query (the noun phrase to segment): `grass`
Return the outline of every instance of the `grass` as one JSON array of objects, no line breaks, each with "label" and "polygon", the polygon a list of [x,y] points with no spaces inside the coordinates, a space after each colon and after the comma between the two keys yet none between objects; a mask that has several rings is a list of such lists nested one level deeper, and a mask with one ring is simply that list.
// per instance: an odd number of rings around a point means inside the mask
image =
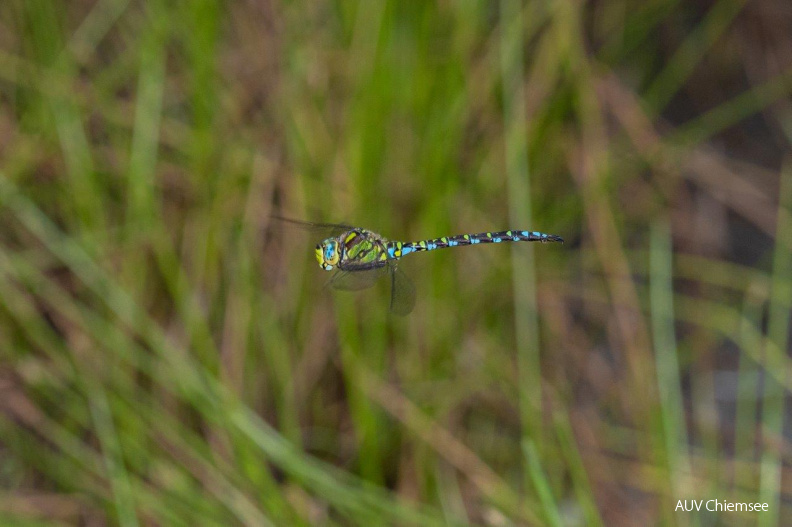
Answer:
[{"label": "grass", "polygon": [[[786,393],[790,391],[789,326],[789,68],[780,59],[789,47],[783,30],[757,40],[751,25],[780,23],[786,12],[742,1],[721,0],[708,4],[656,0],[639,9],[624,0],[593,2],[285,2],[281,3],[76,1],[68,4],[14,0],[0,5],[0,501],[1,523],[12,525],[479,525],[784,525],[790,520]],[[566,245],[483,246],[408,257],[402,264],[419,290],[415,313],[402,319],[387,314],[387,288],[337,295],[321,286],[326,277],[313,261],[314,236],[271,224],[272,213],[311,220],[351,222],[402,240],[516,227],[561,234]],[[677,500],[710,499],[769,502],[769,513],[677,512]]]}]

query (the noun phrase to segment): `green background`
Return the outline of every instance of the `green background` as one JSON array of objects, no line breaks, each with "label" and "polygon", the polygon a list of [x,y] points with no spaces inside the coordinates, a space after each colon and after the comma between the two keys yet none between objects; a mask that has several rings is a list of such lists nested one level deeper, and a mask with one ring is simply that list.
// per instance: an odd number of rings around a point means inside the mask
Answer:
[{"label": "green background", "polygon": [[[792,520],[787,391],[790,387],[789,325],[792,302],[792,31],[792,10],[785,0],[411,1],[90,1],[6,0],[0,3],[0,521],[17,525],[778,525]],[[271,221],[272,214],[313,221],[348,222],[403,241],[486,230],[527,229],[562,235],[567,244],[505,244],[452,249],[407,257],[402,264],[417,286],[417,307],[407,318],[389,316],[387,286],[354,293],[333,293],[313,257],[316,235]],[[766,513],[674,512],[679,499],[769,503]]]}]

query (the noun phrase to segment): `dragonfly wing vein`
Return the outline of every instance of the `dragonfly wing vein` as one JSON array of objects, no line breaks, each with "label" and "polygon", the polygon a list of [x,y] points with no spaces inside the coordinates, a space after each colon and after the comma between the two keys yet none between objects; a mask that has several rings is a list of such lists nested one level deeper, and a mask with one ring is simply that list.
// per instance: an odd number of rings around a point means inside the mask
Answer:
[{"label": "dragonfly wing vein", "polygon": [[414,285],[408,276],[395,265],[389,265],[391,280],[391,295],[390,310],[393,314],[401,316],[407,315],[413,310],[416,300],[416,290]]},{"label": "dragonfly wing vein", "polygon": [[376,282],[380,278],[384,275],[385,267],[378,267],[364,270],[348,271],[339,271],[335,273],[329,282],[330,287],[337,290],[346,291],[353,291],[366,289],[372,287]]}]

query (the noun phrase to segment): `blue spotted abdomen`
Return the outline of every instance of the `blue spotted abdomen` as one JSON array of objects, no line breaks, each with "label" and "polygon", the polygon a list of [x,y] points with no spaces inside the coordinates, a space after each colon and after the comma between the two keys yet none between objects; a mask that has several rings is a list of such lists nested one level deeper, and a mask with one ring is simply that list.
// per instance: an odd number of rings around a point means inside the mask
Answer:
[{"label": "blue spotted abdomen", "polygon": [[387,247],[388,257],[397,259],[412,252],[427,251],[450,247],[491,243],[527,241],[552,242],[563,242],[562,238],[558,236],[534,231],[516,230],[507,230],[509,231],[490,232],[452,236],[414,242],[389,242]]}]

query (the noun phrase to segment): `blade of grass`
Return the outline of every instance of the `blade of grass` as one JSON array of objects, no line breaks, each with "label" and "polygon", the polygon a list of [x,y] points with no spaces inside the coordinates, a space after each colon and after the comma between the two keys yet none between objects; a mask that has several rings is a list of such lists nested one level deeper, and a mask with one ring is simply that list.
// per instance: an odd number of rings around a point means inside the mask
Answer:
[{"label": "blade of grass", "polygon": [[[792,164],[787,164],[781,172],[777,226],[773,263],[772,282],[769,305],[767,340],[779,350],[787,350],[789,341],[789,320],[792,309],[792,285],[789,280],[792,275]],[[768,512],[759,517],[759,526],[777,525],[782,516],[780,511],[781,457],[780,446],[783,441],[783,428],[785,412],[784,385],[771,378],[765,377],[762,401],[762,448],[760,478],[759,501],[768,504]],[[780,373],[785,381],[792,380],[789,369],[784,369]]]},{"label": "blade of grass", "polygon": [[129,476],[122,457],[121,447],[105,392],[100,386],[94,386],[90,393],[88,402],[101,447],[105,463],[105,468],[115,504],[118,523],[122,527],[135,527],[139,525],[138,519],[135,511],[135,505]]},{"label": "blade of grass", "polygon": [[[528,161],[524,74],[524,32],[521,2],[513,0],[501,0],[500,5],[500,73],[503,80],[503,111],[506,176],[509,201],[509,216],[514,225],[532,225],[530,170]],[[534,250],[533,244],[511,248],[512,270],[512,286],[514,298],[518,389],[522,442],[533,440],[542,450],[541,378],[538,311],[537,307]],[[526,465],[523,469],[526,490],[532,478],[531,467]],[[524,462],[528,463],[528,457],[523,457]]]},{"label": "blade of grass", "polygon": [[356,310],[352,297],[338,295],[336,302],[338,317],[337,321],[340,350],[351,417],[354,423],[358,449],[357,460],[360,465],[360,473],[369,482],[381,484],[384,480],[383,468],[378,435],[379,423],[382,418],[379,411],[368,399],[360,386],[360,380],[356,373],[367,352],[368,347],[362,337],[360,328],[355,317],[343,315]]},{"label": "blade of grass", "polygon": [[[79,107],[67,98],[51,95],[44,92],[45,102],[53,118],[65,161],[69,184],[74,191],[69,192],[78,225],[87,232],[102,233],[105,229],[103,192],[95,176],[93,158],[89,138],[83,124],[84,117],[81,113]],[[24,3],[25,15],[27,19],[37,60],[63,74],[68,83],[74,83],[75,70],[70,58],[62,53],[64,46],[61,37],[59,14],[56,4],[39,0]]]},{"label": "blade of grass", "polygon": [[[674,324],[672,250],[671,234],[668,222],[663,220],[655,220],[650,231],[650,295],[652,330],[661,416],[669,481],[669,503],[673,501],[674,497],[687,495],[691,490],[684,484],[689,480],[691,469],[687,454],[688,442],[685,424],[685,414],[681,389],[681,382]],[[671,521],[669,514],[666,520]],[[670,511],[668,507],[663,508]]]},{"label": "blade of grass", "polygon": [[438,486],[438,499],[446,519],[450,523],[457,523],[467,525],[471,523],[465,507],[465,503],[455,471],[441,461],[436,466]]},{"label": "blade of grass", "polygon": [[[159,226],[159,211],[155,208],[159,200],[156,190],[155,181],[156,164],[159,147],[159,137],[163,101],[165,66],[165,52],[163,39],[153,27],[141,46],[136,105],[127,181],[127,215],[126,224],[130,230],[126,234],[129,239],[135,240],[150,233],[152,229]],[[139,258],[127,262],[127,267],[133,272],[142,268]],[[146,281],[138,279],[138,284]]]},{"label": "blade of grass", "polygon": [[542,505],[543,512],[547,525],[560,526],[564,525],[558,508],[552,492],[550,484],[542,468],[542,464],[535,446],[531,440],[523,440],[522,444],[522,448],[526,461],[531,481]]},{"label": "blade of grass", "polygon": [[742,120],[764,109],[779,100],[789,96],[792,91],[792,69],[788,69],[783,73],[733,98],[702,115],[697,116],[678,128],[667,137],[668,144],[675,145],[685,148],[700,144],[711,138],[718,133],[736,124]]},{"label": "blade of grass", "polygon": [[565,458],[570,472],[570,476],[578,502],[582,509],[587,525],[592,526],[600,526],[604,525],[597,506],[591,484],[579,450],[575,442],[574,436],[568,413],[564,410],[554,412],[554,422],[560,451]]},{"label": "blade of grass", "polygon": [[96,2],[69,40],[68,49],[78,60],[85,62],[90,54],[94,51],[101,41],[108,33],[112,27],[124,13],[129,4],[129,0],[101,0]]},{"label": "blade of grass", "polygon": [[654,114],[659,114],[684,84],[704,57],[720,38],[746,3],[746,0],[721,0],[712,6],[704,19],[697,28],[690,32],[660,73],[656,77],[644,96],[645,102]]},{"label": "blade of grass", "polygon": [[[764,291],[755,291],[760,288],[754,287],[754,291],[749,288],[743,305],[739,345],[741,351],[738,373],[736,416],[734,426],[735,458],[752,463],[756,460],[757,430],[758,402],[760,370],[750,356],[761,356],[762,342],[761,335],[754,329],[761,327],[761,321],[767,296]],[[753,483],[758,472],[758,467],[753,464],[751,469],[746,462],[746,470],[742,471],[736,465],[734,477],[734,487],[741,485],[746,486]],[[745,348],[753,350],[751,354],[744,353]]]}]

